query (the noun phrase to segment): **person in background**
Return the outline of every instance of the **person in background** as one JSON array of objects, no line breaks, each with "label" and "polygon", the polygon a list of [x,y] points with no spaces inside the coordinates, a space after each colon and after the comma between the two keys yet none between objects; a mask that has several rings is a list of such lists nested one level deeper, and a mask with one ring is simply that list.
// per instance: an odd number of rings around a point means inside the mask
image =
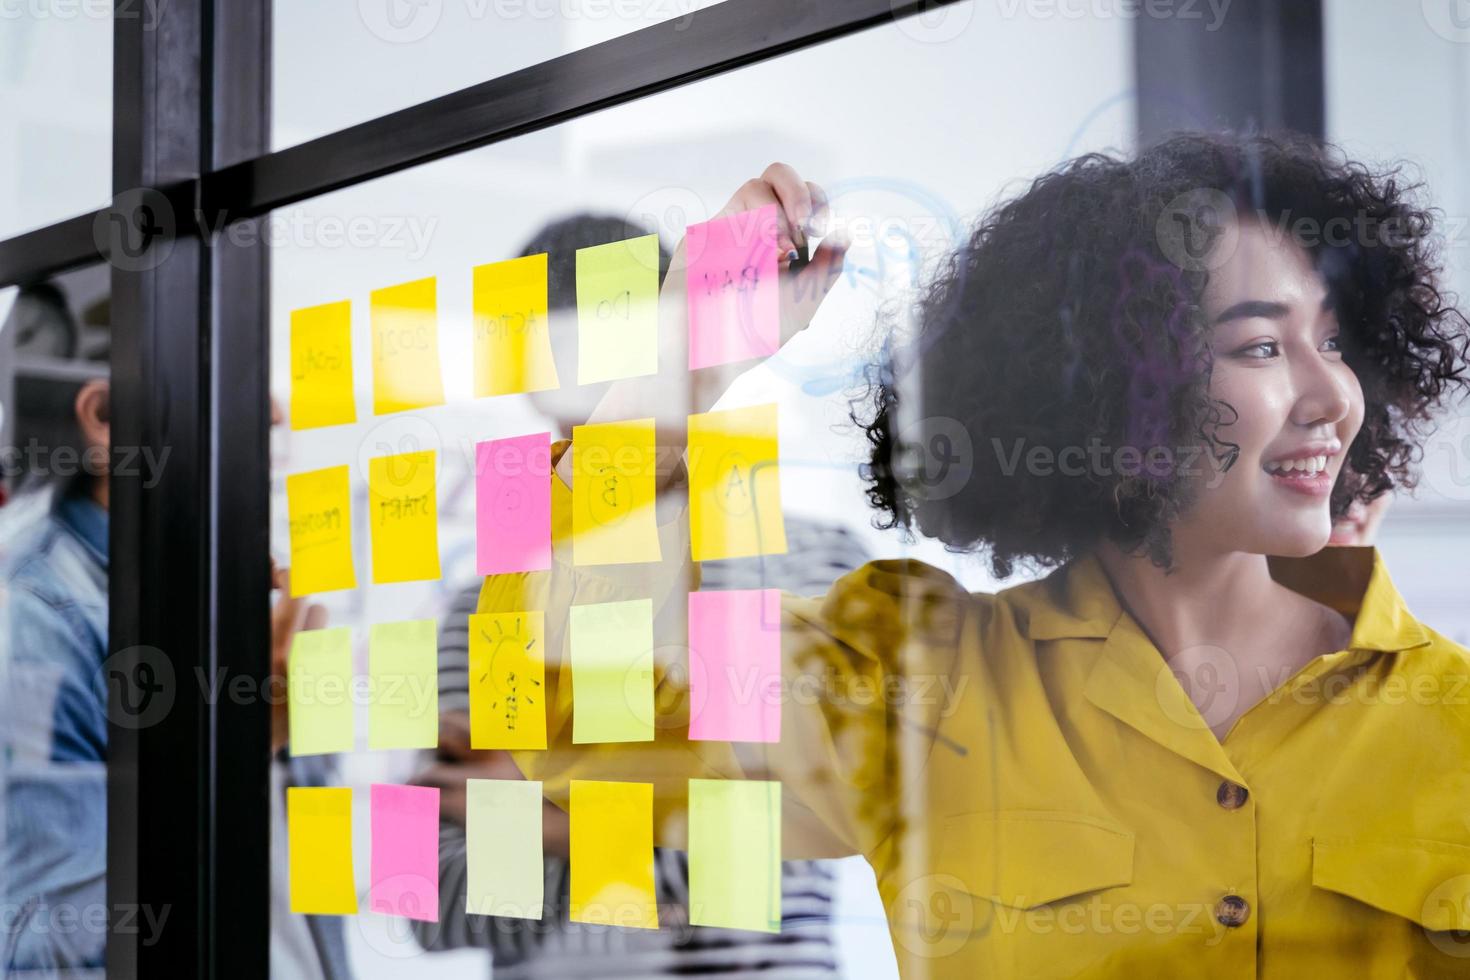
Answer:
[{"label": "person in background", "polygon": [[1370,546],[1375,545],[1379,528],[1393,500],[1392,492],[1386,492],[1367,504],[1354,501],[1344,515],[1334,522],[1329,544],[1335,546]]}]

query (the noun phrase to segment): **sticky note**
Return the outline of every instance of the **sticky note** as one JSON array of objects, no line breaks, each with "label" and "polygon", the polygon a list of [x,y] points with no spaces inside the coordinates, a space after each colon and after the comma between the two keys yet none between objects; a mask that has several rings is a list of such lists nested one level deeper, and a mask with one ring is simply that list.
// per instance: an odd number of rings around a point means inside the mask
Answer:
[{"label": "sticky note", "polygon": [[781,929],[781,784],[773,781],[690,779],[688,788],[690,920],[692,924],[776,933]]},{"label": "sticky note", "polygon": [[371,458],[369,466],[369,521],[372,550],[373,582],[379,584],[440,578],[440,566],[437,535],[436,451],[425,451]]},{"label": "sticky note", "polygon": [[469,618],[469,685],[472,749],[546,749],[547,741],[545,678],[544,614],[538,611],[473,614]]},{"label": "sticky note", "polygon": [[354,588],[356,583],[351,542],[349,473],[346,465],[287,475],[286,480],[290,545],[290,590],[293,597],[329,591]]},{"label": "sticky note", "polygon": [[291,909],[292,913],[334,915],[355,914],[358,910],[352,859],[352,789],[343,787],[309,787],[289,786],[287,790],[288,853]]},{"label": "sticky note", "polygon": [[438,921],[438,851],[440,795],[439,788],[375,783],[370,786],[371,818],[371,860],[369,906],[371,911],[425,921]]},{"label": "sticky note", "polygon": [[691,553],[694,561],[785,553],[787,548],[781,507],[776,405],[772,404],[689,416],[688,453],[690,476]]},{"label": "sticky note", "polygon": [[472,295],[474,334],[474,395],[480,397],[546,390],[558,387],[558,378],[552,352],[547,315],[547,255],[542,253],[474,267],[472,271]]},{"label": "sticky note", "polygon": [[369,748],[374,750],[436,748],[438,744],[437,669],[437,624],[432,619],[373,624],[369,630]]},{"label": "sticky note", "polygon": [[289,752],[292,756],[348,752],[354,748],[354,709],[351,695],[353,672],[350,627],[299,630],[293,637],[287,665],[288,726]]},{"label": "sticky note", "polygon": [[641,237],[579,249],[576,253],[576,287],[578,310],[578,384],[585,384],[653,374],[658,370],[658,304],[660,255],[656,233]]},{"label": "sticky note", "polygon": [[476,443],[476,537],[477,575],[485,575],[550,569],[552,555],[551,536],[551,453],[549,432]]},{"label": "sticky note", "polygon": [[658,913],[654,886],[652,784],[579,780],[570,780],[570,921],[651,929],[658,928]]},{"label": "sticky note", "polygon": [[773,355],[780,347],[780,307],[779,303],[776,204],[688,226],[686,234],[686,290],[689,325],[688,367],[693,369]]},{"label": "sticky note", "polygon": [[779,742],[781,731],[780,591],[775,589],[694,592],[688,595],[688,616],[690,675],[690,739],[757,742]]},{"label": "sticky note", "polygon": [[290,424],[293,431],[356,422],[350,330],[351,322],[351,303],[345,300],[291,311],[290,320],[291,375]]},{"label": "sticky note", "polygon": [[370,309],[374,387],[374,414],[382,414],[442,404],[444,399],[438,344],[437,299],[437,279],[430,277],[372,291],[370,295]]},{"label": "sticky note", "polygon": [[654,735],[652,601],[648,598],[570,606],[570,652],[573,687],[573,743],[653,741]]},{"label": "sticky note", "polygon": [[574,426],[572,443],[573,461],[573,563],[577,565],[651,562],[660,560],[660,549],[655,508],[656,480],[655,420],[645,419]]},{"label": "sticky note", "polygon": [[475,779],[466,780],[466,909],[468,913],[540,920],[544,910],[544,876],[542,834],[542,783],[538,781]]}]

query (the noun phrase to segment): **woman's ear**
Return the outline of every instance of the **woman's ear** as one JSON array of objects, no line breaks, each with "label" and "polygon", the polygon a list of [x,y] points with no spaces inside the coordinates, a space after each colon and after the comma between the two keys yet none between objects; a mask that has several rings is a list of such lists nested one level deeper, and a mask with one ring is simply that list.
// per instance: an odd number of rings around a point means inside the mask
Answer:
[{"label": "woman's ear", "polygon": [[78,392],[74,405],[78,426],[86,443],[84,451],[97,447],[105,453],[110,447],[110,396],[109,381],[100,379],[87,381]]}]

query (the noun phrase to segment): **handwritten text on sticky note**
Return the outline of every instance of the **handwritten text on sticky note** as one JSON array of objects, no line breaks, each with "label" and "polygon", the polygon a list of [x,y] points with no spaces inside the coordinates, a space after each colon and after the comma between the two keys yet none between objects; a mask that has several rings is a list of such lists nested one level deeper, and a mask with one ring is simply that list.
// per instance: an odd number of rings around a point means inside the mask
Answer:
[{"label": "handwritten text on sticky note", "polygon": [[474,330],[474,395],[480,397],[546,390],[559,387],[548,328],[547,307],[547,255],[542,253],[474,267],[472,275]]},{"label": "handwritten text on sticky note", "polygon": [[693,369],[773,355],[780,347],[776,204],[757,209],[732,214],[688,227],[685,243],[688,259],[686,284],[689,321],[688,367]]},{"label": "handwritten text on sticky note", "polygon": [[444,398],[438,343],[437,282],[430,277],[372,291],[370,298],[370,309],[374,382],[374,414],[382,414],[443,404]]},{"label": "handwritten text on sticky note", "polygon": [[578,306],[578,384],[585,384],[653,374],[658,371],[658,301],[660,253],[656,234],[576,250],[576,287]]},{"label": "handwritten text on sticky note", "polygon": [[290,424],[293,431],[354,422],[356,418],[351,340],[351,303],[345,300],[292,311],[290,321],[291,377]]},{"label": "handwritten text on sticky note", "polygon": [[437,531],[436,450],[427,450],[373,458],[369,462],[369,512],[374,584],[434,579],[441,577]]},{"label": "handwritten text on sticky note", "polygon": [[474,614],[469,617],[469,684],[472,749],[546,749],[547,741],[545,678],[544,613],[537,611]]},{"label": "handwritten text on sticky note", "polygon": [[291,560],[290,575],[290,590],[293,597],[322,592],[354,588],[356,584],[351,541],[349,469],[344,465],[289,475],[286,479]]},{"label": "handwritten text on sticky note", "polygon": [[656,469],[655,421],[651,418],[576,426],[573,430],[573,563],[579,565],[648,562],[660,560],[660,548],[655,507]]},{"label": "handwritten text on sticky note", "polygon": [[691,552],[695,561],[786,553],[787,547],[781,505],[776,404],[771,404],[689,416]]}]

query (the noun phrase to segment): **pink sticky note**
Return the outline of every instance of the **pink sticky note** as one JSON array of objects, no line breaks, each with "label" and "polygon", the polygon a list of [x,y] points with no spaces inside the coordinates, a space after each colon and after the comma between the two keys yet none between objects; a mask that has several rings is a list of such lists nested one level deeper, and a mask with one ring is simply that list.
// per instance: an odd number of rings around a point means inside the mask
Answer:
[{"label": "pink sticky note", "polygon": [[551,565],[550,462],[550,433],[537,434],[481,442],[476,445],[476,477],[477,574],[484,575],[549,569]]},{"label": "pink sticky note", "polygon": [[374,783],[370,789],[371,858],[369,904],[371,911],[426,921],[438,922],[438,851],[440,792],[438,788]]},{"label": "pink sticky note", "polygon": [[779,742],[781,728],[780,593],[777,589],[694,592],[688,598],[691,706],[689,736],[691,740]]},{"label": "pink sticky note", "polygon": [[776,204],[772,204],[751,211],[741,212],[687,227],[685,243],[688,260],[686,285],[689,319],[689,369],[770,356],[780,348]]}]

